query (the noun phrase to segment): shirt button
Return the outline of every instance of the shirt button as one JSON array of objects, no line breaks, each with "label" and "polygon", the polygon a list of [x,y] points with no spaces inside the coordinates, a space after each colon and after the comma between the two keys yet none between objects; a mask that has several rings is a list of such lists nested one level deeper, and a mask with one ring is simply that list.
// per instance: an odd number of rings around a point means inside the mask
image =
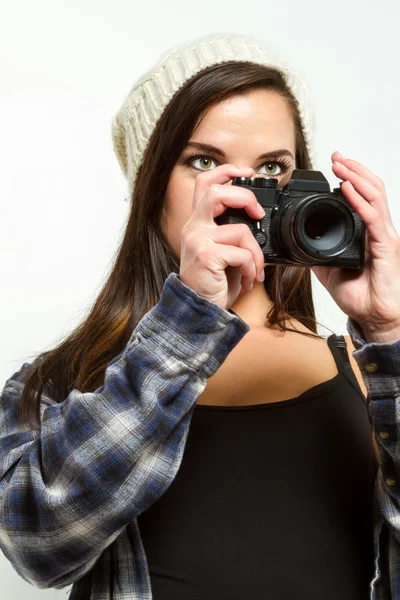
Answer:
[{"label": "shirt button", "polygon": [[365,370],[370,373],[372,373],[376,371],[377,369],[378,368],[376,363],[370,363],[365,365]]},{"label": "shirt button", "polygon": [[387,485],[391,487],[395,485],[396,484],[396,480],[395,480],[391,478],[388,478],[385,480]]},{"label": "shirt button", "polygon": [[387,431],[382,431],[378,433],[380,434],[379,435],[381,439],[388,439],[390,435]]}]

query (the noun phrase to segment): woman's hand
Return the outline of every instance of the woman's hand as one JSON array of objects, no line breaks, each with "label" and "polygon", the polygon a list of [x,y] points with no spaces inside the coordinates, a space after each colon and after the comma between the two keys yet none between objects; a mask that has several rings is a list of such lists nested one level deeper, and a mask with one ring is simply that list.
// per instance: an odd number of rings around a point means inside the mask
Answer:
[{"label": "woman's hand", "polygon": [[179,277],[182,282],[202,296],[226,309],[231,307],[243,289],[251,289],[254,281],[261,282],[264,278],[264,257],[259,244],[246,223],[236,224],[216,225],[214,219],[225,211],[228,207],[245,210],[251,218],[259,220],[266,213],[252,191],[243,187],[230,185],[234,177],[246,176],[250,177],[254,175],[254,169],[239,169],[236,165],[224,164],[196,176],[191,216],[182,229],[181,236],[181,253]]},{"label": "woman's hand", "polygon": [[310,268],[322,284],[326,288],[342,311],[357,322],[361,327],[367,342],[388,342],[400,339],[400,238],[394,227],[389,210],[384,182],[358,162],[344,157],[335,151],[332,156],[334,174],[345,182],[341,187],[342,193],[367,226],[365,266],[362,271],[349,269],[315,266]]}]

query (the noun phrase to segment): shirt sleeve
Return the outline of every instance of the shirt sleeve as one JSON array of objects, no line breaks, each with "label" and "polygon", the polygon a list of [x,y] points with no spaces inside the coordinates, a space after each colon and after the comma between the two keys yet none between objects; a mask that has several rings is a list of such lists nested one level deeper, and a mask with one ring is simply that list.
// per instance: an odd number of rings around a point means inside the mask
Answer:
[{"label": "shirt sleeve", "polygon": [[400,433],[400,340],[388,343],[366,342],[360,325],[350,317],[347,322],[347,329],[351,337],[355,349],[353,355],[361,371],[368,393],[367,399],[368,411],[378,448],[380,461],[380,465],[377,473],[376,490],[380,513],[395,538],[400,542],[400,455],[399,451]]},{"label": "shirt sleeve", "polygon": [[160,300],[140,321],[134,330],[124,351],[107,366],[103,386],[93,392],[82,393],[74,388],[63,402],[57,403],[48,396],[42,396],[40,428],[33,431],[20,423],[18,413],[25,372],[30,363],[26,363],[7,380],[0,396],[0,547],[19,575],[34,586],[41,588],[62,588],[79,579],[90,570],[105,548],[113,542],[127,524],[158,499],[174,479],[180,464],[193,408],[206,383],[250,328],[242,319],[201,296],[183,283],[174,272],[166,280]]}]

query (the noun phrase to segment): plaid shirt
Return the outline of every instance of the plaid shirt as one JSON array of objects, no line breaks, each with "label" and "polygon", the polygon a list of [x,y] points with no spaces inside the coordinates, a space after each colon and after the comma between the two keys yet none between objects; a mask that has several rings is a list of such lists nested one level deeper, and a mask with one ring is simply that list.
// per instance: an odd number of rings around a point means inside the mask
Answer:
[{"label": "plaid shirt", "polygon": [[[152,600],[150,577],[136,517],[151,506],[167,489],[175,477],[181,463],[193,410],[207,382],[250,328],[239,316],[203,298],[180,281],[174,272],[166,280],[160,300],[139,322],[123,352],[107,365],[103,386],[94,392],[82,393],[75,388],[60,405],[46,395],[42,396],[40,431],[33,431],[19,423],[18,410],[27,362],[5,383],[0,399],[0,547],[19,575],[35,587],[60,589],[73,584],[70,600],[94,598],[98,600]],[[368,410],[379,448],[380,462],[375,489],[375,571],[371,583],[370,600],[400,599],[400,452],[397,448],[400,417],[400,340],[392,343],[366,343],[358,324],[348,318],[347,327],[355,348],[354,356],[362,372],[368,392]]]}]

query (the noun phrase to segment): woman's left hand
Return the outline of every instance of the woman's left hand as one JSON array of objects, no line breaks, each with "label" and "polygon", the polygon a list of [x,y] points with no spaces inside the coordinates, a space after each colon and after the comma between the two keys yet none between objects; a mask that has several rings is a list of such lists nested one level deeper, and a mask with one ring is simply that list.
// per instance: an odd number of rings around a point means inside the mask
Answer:
[{"label": "woman's left hand", "polygon": [[331,155],[334,174],[345,182],[341,187],[342,193],[363,221],[367,229],[366,242],[365,265],[363,271],[334,267],[314,266],[310,268],[324,287],[325,287],[341,310],[359,324],[363,331],[366,341],[386,342],[400,339],[400,237],[394,227],[389,210],[385,188],[383,181],[358,162],[343,157],[337,151]]}]

